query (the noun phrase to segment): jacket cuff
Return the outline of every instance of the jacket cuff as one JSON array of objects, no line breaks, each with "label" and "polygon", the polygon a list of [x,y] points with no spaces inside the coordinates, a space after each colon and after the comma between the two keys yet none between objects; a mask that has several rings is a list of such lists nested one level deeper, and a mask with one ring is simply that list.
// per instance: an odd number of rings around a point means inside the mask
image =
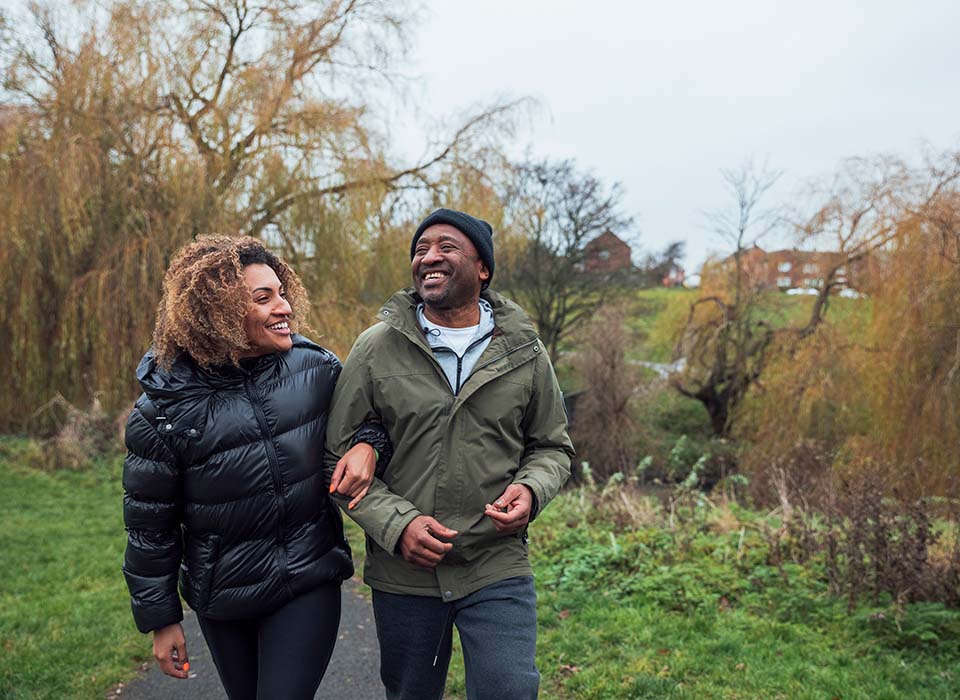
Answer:
[{"label": "jacket cuff", "polygon": [[531,523],[540,512],[540,504],[545,501],[541,486],[533,479],[526,477],[515,480],[514,483],[528,487],[531,492],[533,500],[529,520]]},{"label": "jacket cuff", "polygon": [[139,631],[146,633],[179,622],[183,619],[182,605],[176,587],[177,573],[154,577],[138,575],[123,566],[123,572],[131,594],[131,607],[135,623]]},{"label": "jacket cuff", "polygon": [[135,600],[131,600],[131,606],[136,626],[139,631],[143,633],[154,631],[183,620],[183,613],[179,598],[175,602],[171,601],[161,605],[151,605],[147,606],[140,604]]},{"label": "jacket cuff", "polygon": [[402,511],[398,510],[397,516],[390,521],[384,532],[384,540],[380,543],[387,552],[391,554],[399,554],[398,549],[399,540],[406,527],[417,517],[421,515],[420,511],[411,505],[410,509]]}]

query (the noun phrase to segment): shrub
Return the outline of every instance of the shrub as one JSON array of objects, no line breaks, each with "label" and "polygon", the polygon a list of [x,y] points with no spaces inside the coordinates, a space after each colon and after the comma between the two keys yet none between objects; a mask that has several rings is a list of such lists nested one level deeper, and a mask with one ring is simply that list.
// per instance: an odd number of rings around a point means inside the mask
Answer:
[{"label": "shrub", "polygon": [[639,373],[625,359],[628,338],[624,328],[623,309],[613,306],[608,306],[600,309],[585,330],[583,350],[574,362],[586,388],[578,401],[577,414],[571,429],[580,459],[589,462],[592,476],[601,482],[617,473],[630,473],[636,468],[638,455],[634,438],[637,428],[634,397],[640,385]]},{"label": "shrub", "polygon": [[932,601],[956,607],[960,604],[960,538],[956,538],[952,527],[938,529],[935,524],[943,514],[945,504],[950,523],[956,523],[959,509],[957,502],[931,498],[904,499],[893,493],[887,494],[885,476],[893,471],[891,465],[867,459],[840,468],[828,466],[829,455],[812,447],[806,451],[799,449],[771,471],[779,502],[780,527],[770,532],[770,561],[777,566],[785,562],[806,563],[816,558],[824,563],[832,594],[846,597],[851,610],[865,597],[877,605],[885,596],[900,602]]},{"label": "shrub", "polygon": [[87,409],[78,408],[59,395],[42,409],[53,416],[53,423],[57,426],[50,436],[38,442],[39,448],[30,460],[30,465],[41,470],[82,469],[87,467],[94,459],[117,452],[122,444],[118,428],[118,420],[107,415],[96,395]]}]

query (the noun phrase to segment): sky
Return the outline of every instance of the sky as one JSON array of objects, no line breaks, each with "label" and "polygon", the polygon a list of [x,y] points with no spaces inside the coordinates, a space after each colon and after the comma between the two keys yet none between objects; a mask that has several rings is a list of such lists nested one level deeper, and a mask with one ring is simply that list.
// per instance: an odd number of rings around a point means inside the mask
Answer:
[{"label": "sky", "polygon": [[[539,106],[512,146],[517,157],[529,147],[535,156],[576,160],[579,167],[624,188],[623,211],[635,217],[635,234],[644,253],[663,248],[670,240],[687,240],[687,270],[693,273],[710,252],[729,253],[729,244],[710,229],[704,213],[734,206],[720,173],[750,159],[784,173],[765,201],[771,205],[792,202],[813,180],[828,178],[846,157],[892,154],[917,162],[925,150],[960,149],[960,2],[945,0],[830,0],[756,0],[637,2],[609,0],[431,0],[423,4],[408,68],[414,98],[429,119],[439,120],[503,98],[535,97]],[[408,124],[394,130],[395,146],[416,158],[430,135]],[[793,246],[792,238],[775,236],[761,244],[770,248]]]}]

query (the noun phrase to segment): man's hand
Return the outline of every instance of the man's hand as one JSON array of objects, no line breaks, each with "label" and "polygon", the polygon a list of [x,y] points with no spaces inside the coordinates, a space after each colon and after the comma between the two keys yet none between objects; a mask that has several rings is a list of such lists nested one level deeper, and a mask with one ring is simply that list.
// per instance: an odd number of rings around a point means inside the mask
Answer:
[{"label": "man's hand", "polygon": [[485,514],[492,519],[496,529],[501,532],[511,532],[519,529],[527,525],[529,521],[533,502],[533,494],[528,486],[521,484],[511,484],[494,503],[485,505]]},{"label": "man's hand", "polygon": [[413,519],[406,527],[401,535],[399,543],[400,552],[406,561],[427,568],[435,568],[445,555],[454,546],[450,543],[442,540],[450,540],[457,535],[457,531],[449,529],[430,516],[420,515]]},{"label": "man's hand", "polygon": [[153,636],[153,654],[158,663],[161,670],[166,674],[176,678],[184,679],[188,678],[189,666],[183,629],[180,623],[175,623],[154,631]]},{"label": "man's hand", "polygon": [[376,466],[376,456],[374,448],[369,444],[361,442],[350,449],[337,463],[331,479],[330,493],[337,493],[353,498],[348,505],[348,509],[352,510],[367,493],[373,480]]}]

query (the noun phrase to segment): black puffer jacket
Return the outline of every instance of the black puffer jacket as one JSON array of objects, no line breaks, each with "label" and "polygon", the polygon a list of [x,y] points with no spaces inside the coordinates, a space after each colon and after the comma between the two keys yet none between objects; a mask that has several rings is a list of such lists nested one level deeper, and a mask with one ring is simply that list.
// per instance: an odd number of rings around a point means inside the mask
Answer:
[{"label": "black puffer jacket", "polygon": [[[151,351],[142,360],[136,373],[144,390],[127,423],[125,442],[129,451],[124,466],[124,521],[129,534],[124,565],[136,626],[145,633],[182,620],[182,611],[176,583],[192,610],[214,619],[239,619],[265,614],[323,583],[348,578],[353,570],[349,549],[344,541],[340,516],[326,493],[322,464],[324,438],[331,397],[342,366],[333,354],[301,336],[293,336],[292,350],[243,361],[242,366],[203,370],[186,354],[178,358],[169,372],[159,369]],[[381,463],[390,446],[374,439],[379,429],[365,425],[359,432],[381,452]]]}]

